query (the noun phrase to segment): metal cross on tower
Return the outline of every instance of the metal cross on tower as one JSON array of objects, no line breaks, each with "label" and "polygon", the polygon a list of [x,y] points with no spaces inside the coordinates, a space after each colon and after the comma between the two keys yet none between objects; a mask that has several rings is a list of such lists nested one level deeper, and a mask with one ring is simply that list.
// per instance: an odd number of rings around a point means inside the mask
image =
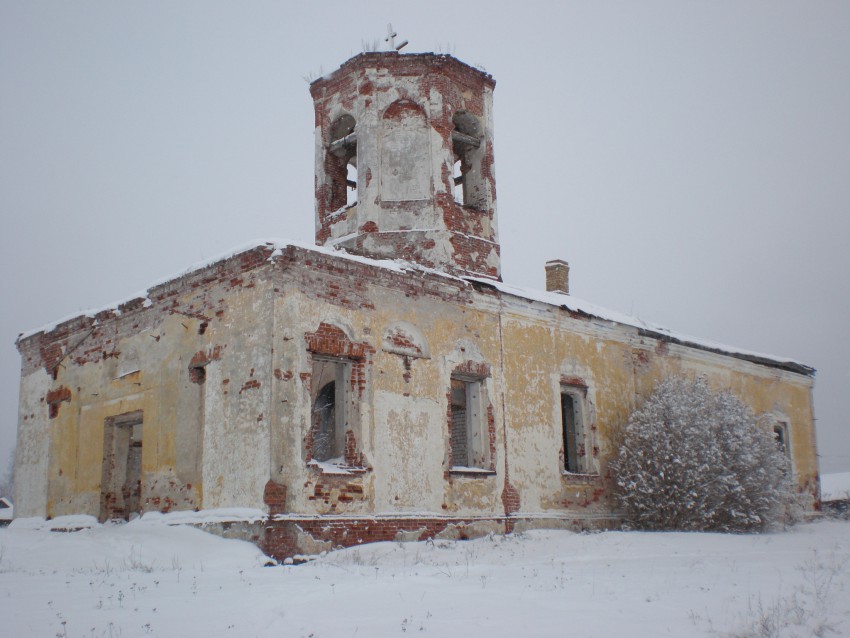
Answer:
[{"label": "metal cross on tower", "polygon": [[408,44],[408,40],[403,40],[399,45],[395,46],[395,40],[397,33],[393,29],[391,23],[388,23],[387,28],[387,36],[384,40],[389,43],[389,46],[391,50],[399,51]]}]

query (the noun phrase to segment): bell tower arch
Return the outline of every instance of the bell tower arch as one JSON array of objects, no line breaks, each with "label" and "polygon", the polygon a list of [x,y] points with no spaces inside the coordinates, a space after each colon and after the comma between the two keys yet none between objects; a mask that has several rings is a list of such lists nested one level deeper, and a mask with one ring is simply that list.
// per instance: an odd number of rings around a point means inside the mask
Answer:
[{"label": "bell tower arch", "polygon": [[453,274],[500,278],[500,267],[493,154],[492,94],[496,83],[491,76],[446,54],[361,53],[310,86],[315,108],[315,130],[316,244],[338,246],[352,253],[371,257],[403,259]]}]

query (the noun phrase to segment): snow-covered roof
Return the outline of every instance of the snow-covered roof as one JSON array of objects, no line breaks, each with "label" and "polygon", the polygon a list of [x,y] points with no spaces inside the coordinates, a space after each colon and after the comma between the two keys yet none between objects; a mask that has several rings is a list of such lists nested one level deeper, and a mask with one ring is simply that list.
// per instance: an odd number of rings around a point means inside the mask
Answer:
[{"label": "snow-covered roof", "polygon": [[73,313],[19,334],[18,341],[22,340],[39,333],[47,333],[64,323],[82,317],[94,317],[103,311],[113,311],[120,314],[119,309],[122,305],[140,298],[145,300],[145,306],[151,305],[149,293],[157,287],[198,271],[203,270],[215,264],[259,247],[266,247],[273,250],[270,259],[280,255],[284,249],[291,246],[332,256],[339,257],[401,272],[413,269],[424,270],[413,264],[388,260],[377,260],[353,255],[335,248],[328,248],[291,240],[269,239],[249,241],[206,259],[194,263],[184,270],[156,280],[146,289],[99,307]]},{"label": "snow-covered roof", "polygon": [[790,358],[756,352],[725,345],[708,340],[686,335],[623,313],[607,309],[571,295],[513,286],[505,283],[483,278],[467,278],[492,287],[504,293],[554,306],[590,318],[595,318],[637,328],[640,333],[666,342],[675,343],[708,351],[728,355],[766,365],[777,366],[811,376],[815,373],[814,368]]},{"label": "snow-covered roof", "polygon": [[460,277],[403,260],[377,259],[355,255],[336,247],[325,247],[303,242],[279,239],[250,241],[230,250],[194,264],[183,271],[156,281],[146,290],[103,307],[73,314],[19,335],[18,342],[40,332],[48,333],[63,323],[83,316],[92,317],[101,312],[110,311],[120,314],[119,308],[128,302],[142,298],[146,306],[151,304],[149,294],[152,289],[245,252],[261,247],[273,249],[269,259],[279,256],[288,246],[337,258],[361,263],[374,267],[400,272],[412,271],[491,287],[502,293],[556,307],[590,318],[594,318],[636,328],[640,333],[664,341],[731,356],[774,367],[778,367],[809,376],[814,376],[814,368],[790,358],[745,350],[682,334],[629,315],[608,309],[570,295],[510,285],[496,280],[480,277]]}]

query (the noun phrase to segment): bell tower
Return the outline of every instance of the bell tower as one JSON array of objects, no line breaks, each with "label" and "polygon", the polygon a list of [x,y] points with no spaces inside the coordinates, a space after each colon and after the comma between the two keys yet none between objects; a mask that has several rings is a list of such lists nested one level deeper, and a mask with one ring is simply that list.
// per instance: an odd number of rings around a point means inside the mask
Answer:
[{"label": "bell tower", "polygon": [[448,55],[383,52],[356,55],[331,74],[313,82],[310,87],[315,109],[315,132],[316,244],[339,246],[354,254],[385,259],[404,259],[448,273],[500,279],[500,267],[493,154],[492,96],[495,82],[491,76]]}]

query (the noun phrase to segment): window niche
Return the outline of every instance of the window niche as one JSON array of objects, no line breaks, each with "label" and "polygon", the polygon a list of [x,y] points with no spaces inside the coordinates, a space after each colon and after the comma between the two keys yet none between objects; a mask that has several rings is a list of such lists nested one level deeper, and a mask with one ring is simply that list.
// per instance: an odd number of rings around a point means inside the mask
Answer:
[{"label": "window niche", "polygon": [[355,129],[356,123],[353,116],[346,114],[335,120],[330,129],[330,140],[326,161],[326,170],[331,182],[331,200],[328,208],[332,211],[357,203],[357,139]]},{"label": "window niche", "polygon": [[451,375],[448,397],[449,455],[450,471],[456,473],[494,473],[495,433],[492,421],[492,416],[486,396],[485,377],[457,371]]}]

